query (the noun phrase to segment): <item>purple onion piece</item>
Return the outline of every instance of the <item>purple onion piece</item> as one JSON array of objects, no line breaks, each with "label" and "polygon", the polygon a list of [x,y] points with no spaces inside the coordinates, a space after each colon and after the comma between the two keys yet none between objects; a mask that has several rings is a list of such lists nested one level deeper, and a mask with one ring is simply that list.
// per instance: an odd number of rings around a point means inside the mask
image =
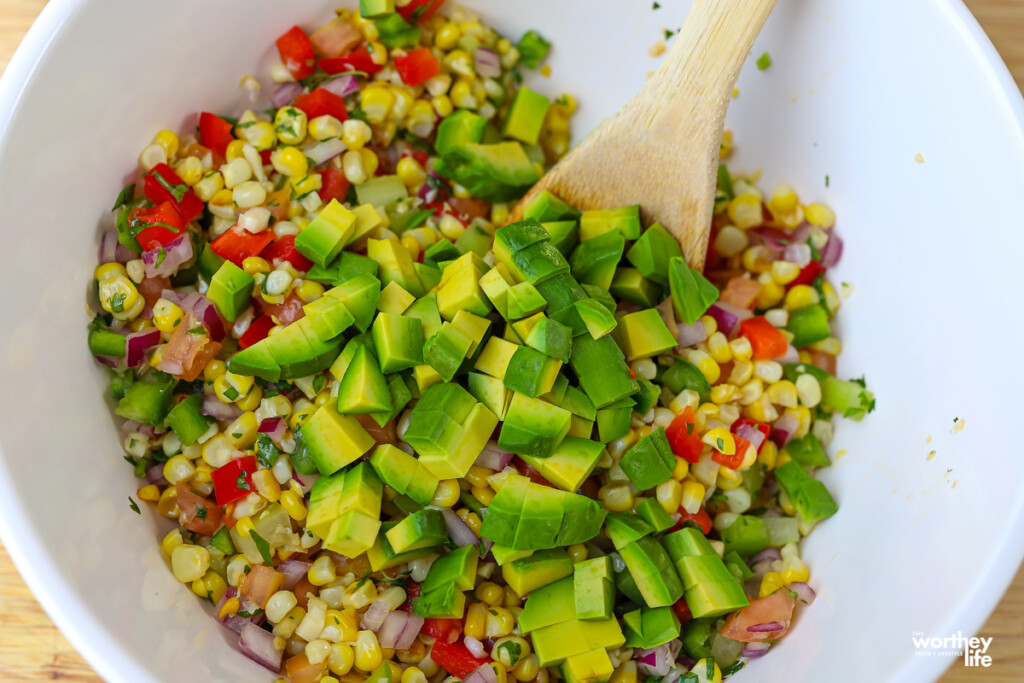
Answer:
[{"label": "purple onion piece", "polygon": [[474,464],[486,468],[497,471],[503,470],[512,460],[513,454],[498,447],[497,442],[492,440],[487,442]]},{"label": "purple onion piece", "polygon": [[843,250],[843,241],[835,232],[831,232],[827,241],[821,252],[821,265],[826,268],[830,268],[836,265],[842,256]]},{"label": "purple onion piece", "polygon": [[[419,616],[402,612],[406,617],[405,626],[395,645],[395,649],[403,650],[412,647],[424,624],[424,618]],[[396,614],[397,612],[391,613]]]},{"label": "purple onion piece", "polygon": [[783,253],[783,260],[794,263],[802,268],[810,263],[812,255],[810,245],[803,243],[794,243],[787,245]]},{"label": "purple onion piece", "polygon": [[753,642],[751,643],[746,643],[742,651],[741,656],[749,658],[757,658],[762,656],[767,653],[771,646],[771,644],[766,642]]},{"label": "purple onion piece", "polygon": [[283,660],[284,650],[277,650],[274,646],[274,635],[248,621],[241,629],[239,641],[239,648],[242,653],[275,673],[279,672]]},{"label": "purple onion piece", "polygon": [[797,600],[802,604],[809,605],[813,603],[816,597],[816,593],[806,582],[793,582],[788,585],[790,590],[797,594]]},{"label": "purple onion piece", "polygon": [[233,420],[242,414],[242,410],[234,404],[228,404],[224,403],[213,394],[208,394],[203,397],[201,409],[202,414],[212,417],[220,421],[227,420]]},{"label": "purple onion piece", "polygon": [[126,365],[133,368],[137,366],[145,360],[146,352],[150,349],[159,344],[161,340],[161,334],[159,330],[155,328],[151,328],[141,331],[128,334],[126,338]]},{"label": "purple onion piece", "polygon": [[477,47],[474,54],[474,65],[477,74],[484,78],[497,78],[501,76],[501,65],[499,55],[493,50],[483,47]]},{"label": "purple onion piece", "polygon": [[280,417],[274,417],[272,418],[266,418],[259,424],[258,432],[267,435],[275,444],[279,444],[285,433],[287,425],[284,419]]},{"label": "purple onion piece", "polygon": [[99,259],[100,263],[118,262],[124,265],[134,257],[131,251],[121,244],[117,237],[117,233],[115,229],[107,229],[101,236],[99,252]]},{"label": "purple onion piece", "polygon": [[279,84],[273,92],[271,96],[271,102],[275,108],[280,108],[287,105],[292,104],[297,96],[302,93],[303,89],[299,83],[293,82]]},{"label": "purple onion piece", "polygon": [[709,308],[707,314],[715,318],[719,329],[728,336],[733,336],[738,328],[738,325],[740,321],[753,317],[753,313],[749,310],[734,305],[727,302],[718,301]]},{"label": "purple onion piece", "polygon": [[752,425],[748,423],[742,423],[736,430],[736,435],[750,443],[755,449],[760,450],[761,446],[764,442],[766,437],[762,432]]},{"label": "purple onion piece", "polygon": [[706,329],[699,320],[692,325],[688,325],[684,323],[678,323],[677,328],[678,328],[677,345],[680,347],[686,347],[693,346],[707,339]]},{"label": "purple onion piece", "polygon": [[777,548],[765,548],[765,549],[757,553],[750,560],[750,564],[755,565],[762,562],[772,562],[781,560],[781,551]]},{"label": "purple onion piece", "polygon": [[302,578],[306,576],[311,566],[310,562],[292,559],[288,559],[275,569],[284,575],[283,590],[291,590]]},{"label": "purple onion piece", "polygon": [[157,463],[150,467],[146,471],[146,478],[148,483],[160,486],[166,486],[169,484],[164,477],[163,472],[164,467],[163,463]]},{"label": "purple onion piece", "polygon": [[488,664],[484,664],[479,667],[463,680],[463,683],[497,683],[497,676],[493,668]]},{"label": "purple onion piece", "polygon": [[95,359],[102,364],[115,370],[120,368],[122,359],[118,357],[94,355]]},{"label": "purple onion piece", "polygon": [[320,87],[340,97],[346,97],[359,90],[359,83],[357,77],[352,74],[344,74],[330,79],[324,82]]},{"label": "purple onion piece", "polygon": [[784,625],[778,621],[772,621],[747,627],[747,632],[760,633],[777,631],[783,629]]},{"label": "purple onion piece", "polygon": [[373,631],[374,633],[378,632],[391,610],[390,605],[384,600],[379,598],[374,600],[361,617],[360,626],[361,629]]},{"label": "purple onion piece", "polygon": [[392,611],[386,617],[383,623],[377,632],[378,641],[381,647],[386,648],[395,648],[406,626],[406,619],[409,615],[407,613],[398,611]]},{"label": "purple onion piece", "polygon": [[470,545],[475,545],[479,543],[479,539],[472,529],[450,509],[442,509],[441,511],[445,519],[446,524],[451,540],[459,547]]},{"label": "purple onion piece", "polygon": [[168,277],[178,272],[180,266],[192,258],[194,253],[191,236],[185,232],[164,246],[143,253],[142,258],[145,268],[145,273],[147,278],[160,277]]}]

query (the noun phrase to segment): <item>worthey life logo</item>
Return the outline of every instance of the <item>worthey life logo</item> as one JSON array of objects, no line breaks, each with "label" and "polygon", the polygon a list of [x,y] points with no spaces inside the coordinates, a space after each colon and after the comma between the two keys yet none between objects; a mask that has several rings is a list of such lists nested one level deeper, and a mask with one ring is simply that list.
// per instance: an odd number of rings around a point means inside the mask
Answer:
[{"label": "worthey life logo", "polygon": [[938,636],[928,637],[922,632],[916,632],[911,633],[916,656],[944,656],[963,657],[965,667],[990,667],[992,663],[991,655],[986,654],[994,638],[976,637],[966,637],[959,631],[954,635],[942,637]]}]

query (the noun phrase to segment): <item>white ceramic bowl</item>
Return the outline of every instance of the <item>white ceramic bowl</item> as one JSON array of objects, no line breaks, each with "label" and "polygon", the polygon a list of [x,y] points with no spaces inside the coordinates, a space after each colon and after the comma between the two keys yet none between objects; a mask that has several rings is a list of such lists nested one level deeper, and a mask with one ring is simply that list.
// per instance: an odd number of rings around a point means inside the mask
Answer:
[{"label": "white ceramic bowl", "polygon": [[[746,69],[729,118],[738,146],[734,168],[765,168],[766,187],[786,179],[808,200],[823,199],[836,208],[847,251],[834,279],[857,285],[838,317],[844,343],[840,375],[866,376],[879,408],[861,424],[839,422],[833,449],[849,451],[823,476],[840,502],[840,512],[817,530],[804,547],[819,600],[801,614],[793,634],[735,681],[933,681],[953,659],[915,654],[911,632],[932,636],[975,632],[998,600],[1024,555],[1024,462],[1019,453],[1020,371],[1013,352],[1024,330],[1016,305],[1020,277],[999,258],[1024,254],[1024,237],[1012,208],[1024,185],[1024,110],[1020,96],[984,34],[957,0],[783,0],[754,50],[772,53],[770,70]],[[115,682],[271,680],[268,674],[232,649],[230,636],[170,574],[156,546],[163,529],[149,512],[139,517],[127,505],[136,484],[123,460],[105,400],[105,373],[91,361],[86,346],[83,302],[95,263],[98,230],[141,149],[159,128],[179,128],[202,108],[229,112],[239,104],[238,77],[268,63],[267,46],[293,22],[316,27],[331,7],[315,0],[157,3],[132,0],[52,0],[32,29],[0,83],[0,233],[4,246],[0,352],[0,531],[28,583],[57,623],[104,677]],[[665,27],[677,28],[689,3],[604,0],[470,2],[509,36],[534,26],[555,42],[547,90],[565,89],[580,98],[577,132],[590,128],[626,100],[656,63],[646,53]],[[967,424],[961,433],[950,433],[956,417]]]}]

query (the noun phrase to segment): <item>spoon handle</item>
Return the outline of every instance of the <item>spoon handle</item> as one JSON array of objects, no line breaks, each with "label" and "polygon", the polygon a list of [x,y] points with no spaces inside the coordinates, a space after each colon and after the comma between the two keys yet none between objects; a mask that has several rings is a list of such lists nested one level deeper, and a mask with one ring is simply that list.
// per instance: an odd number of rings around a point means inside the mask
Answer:
[{"label": "spoon handle", "polygon": [[671,48],[659,68],[636,97],[634,103],[642,113],[641,120],[651,133],[668,141],[675,141],[682,135],[693,136],[698,121],[708,134],[720,136],[725,113],[735,82],[757,36],[778,0],[695,0]]}]

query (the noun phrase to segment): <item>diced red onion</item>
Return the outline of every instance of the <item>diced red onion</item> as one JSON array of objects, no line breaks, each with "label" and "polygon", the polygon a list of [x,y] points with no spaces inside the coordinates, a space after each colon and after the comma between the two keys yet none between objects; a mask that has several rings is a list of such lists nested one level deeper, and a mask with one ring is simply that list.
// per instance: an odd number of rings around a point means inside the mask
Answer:
[{"label": "diced red onion", "polygon": [[285,651],[274,648],[274,635],[249,622],[242,627],[239,640],[239,648],[242,653],[275,673],[279,672]]},{"label": "diced red onion", "polygon": [[689,671],[695,666],[696,662],[686,655],[682,655],[682,656],[678,658],[677,663],[682,671]]},{"label": "diced red onion", "polygon": [[474,54],[474,65],[477,74],[484,78],[497,78],[501,76],[501,65],[499,55],[493,50],[483,47],[477,47]]},{"label": "diced red onion", "polygon": [[271,418],[266,418],[259,424],[258,432],[265,434],[275,443],[279,443],[286,431],[287,425],[284,419],[280,417],[273,417]]},{"label": "diced red onion", "polygon": [[209,332],[213,341],[221,341],[226,335],[226,327],[215,306],[211,301],[202,295],[195,292],[182,295],[172,290],[164,289],[161,293],[161,297],[181,307],[184,312],[192,312],[196,319],[203,323]]},{"label": "diced red onion", "polygon": [[355,75],[351,74],[344,74],[328,80],[323,83],[320,87],[340,97],[345,97],[359,90],[359,82]]},{"label": "diced red onion", "polygon": [[432,169],[428,173],[428,178],[432,182],[426,182],[421,185],[418,191],[417,196],[427,204],[446,201],[449,197],[447,186],[444,182],[441,176]]},{"label": "diced red onion", "polygon": [[391,609],[387,601],[378,598],[369,606],[362,616],[360,623],[360,627],[365,630],[370,630],[376,633],[382,626]]},{"label": "diced red onion", "polygon": [[121,426],[121,430],[126,433],[139,433],[151,438],[158,436],[158,431],[155,427],[131,420],[126,420]]},{"label": "diced red onion", "polygon": [[141,331],[128,334],[126,338],[126,365],[129,367],[136,367],[145,359],[145,355],[148,350],[160,343],[161,338],[161,334],[159,330],[155,328],[151,328]]},{"label": "diced red onion", "polygon": [[767,653],[771,646],[771,643],[765,642],[753,642],[749,643],[746,643],[740,656],[750,658],[757,658],[762,656]]},{"label": "diced red onion", "polygon": [[736,435],[750,443],[755,449],[760,450],[762,444],[764,443],[765,437],[764,433],[759,430],[749,423],[744,422],[736,428]]},{"label": "diced red onion", "polygon": [[834,231],[829,234],[828,240],[821,251],[821,265],[826,268],[830,268],[836,265],[842,256],[843,250],[843,241]]},{"label": "diced red onion", "polygon": [[751,565],[757,564],[763,562],[773,562],[781,559],[781,554],[779,548],[766,548],[759,552],[752,557],[750,561]]},{"label": "diced red onion", "polygon": [[377,633],[378,642],[382,648],[394,648],[398,640],[406,626],[406,622],[405,617],[409,616],[406,612],[396,611],[389,612]]},{"label": "diced red onion", "polygon": [[480,666],[467,677],[463,681],[463,683],[497,683],[497,676],[493,668],[488,663]]},{"label": "diced red onion", "polygon": [[293,478],[299,482],[304,493],[308,493],[319,478],[319,474],[313,474],[309,475],[293,472]]},{"label": "diced red onion", "polygon": [[304,151],[305,155],[313,161],[315,166],[323,164],[347,150],[347,146],[341,138],[331,138],[320,142],[308,149]]},{"label": "diced red onion", "polygon": [[192,258],[194,253],[192,241],[188,232],[184,232],[180,236],[161,247],[147,251],[142,254],[146,277],[150,278],[157,277],[168,277],[178,272],[180,266]]},{"label": "diced red onion", "polygon": [[276,109],[293,103],[295,99],[303,90],[302,86],[296,82],[281,83],[276,87],[271,95],[271,102]]},{"label": "diced red onion", "polygon": [[464,644],[469,651],[474,657],[483,658],[487,656],[487,652],[482,642],[477,639],[467,635],[464,638]]},{"label": "diced red onion", "polygon": [[723,301],[718,301],[710,306],[707,313],[713,317],[717,323],[718,329],[728,336],[734,335],[737,330],[740,321],[753,317],[753,312]]},{"label": "diced red onion", "polygon": [[391,613],[404,615],[405,619],[405,626],[395,645],[395,649],[402,650],[408,649],[412,646],[420,632],[424,624],[424,618],[416,615],[396,611]]},{"label": "diced red onion", "polygon": [[99,252],[99,262],[103,263],[116,262],[124,264],[133,259],[133,253],[118,241],[116,229],[107,229],[101,236]]},{"label": "diced red onion", "polygon": [[146,476],[148,483],[160,486],[165,486],[169,484],[164,477],[163,473],[164,467],[163,463],[158,463],[153,465],[146,470]]},{"label": "diced red onion", "polygon": [[302,578],[306,576],[311,566],[310,562],[292,559],[288,559],[274,569],[285,575],[283,586],[283,590],[291,590]]},{"label": "diced red onion", "polygon": [[706,329],[703,324],[699,320],[692,325],[688,325],[684,323],[678,323],[678,330],[677,345],[680,347],[686,347],[693,346],[707,339]]},{"label": "diced red onion", "polygon": [[162,357],[157,367],[161,371],[173,375],[182,375],[184,372],[184,366],[181,360],[167,357]]},{"label": "diced red onion", "polygon": [[748,236],[754,238],[755,243],[765,246],[772,250],[776,256],[782,253],[785,247],[793,241],[793,236],[788,233],[778,229],[770,228],[758,228],[747,232]]},{"label": "diced red onion", "polygon": [[792,436],[799,427],[799,419],[790,413],[784,413],[773,425],[770,433],[770,437],[780,449],[786,445]]},{"label": "diced red onion", "polygon": [[441,511],[444,516],[449,535],[452,541],[459,547],[470,545],[478,545],[479,539],[472,529],[450,509],[442,509]]},{"label": "diced red onion", "polygon": [[806,266],[811,260],[811,249],[809,245],[805,243],[797,243],[787,245],[783,253],[783,260],[794,263],[801,267]]},{"label": "diced red onion", "polygon": [[223,402],[213,394],[206,394],[203,398],[201,409],[202,414],[212,417],[220,421],[229,420],[233,420],[241,415],[243,411],[234,404],[228,404]]},{"label": "diced red onion", "polygon": [[509,464],[514,456],[512,453],[499,448],[496,442],[492,440],[487,442],[474,464],[483,467],[496,471],[500,471]]},{"label": "diced red onion", "polygon": [[118,357],[106,356],[94,355],[94,358],[99,362],[115,370],[119,368],[121,364],[122,359]]},{"label": "diced red onion", "polygon": [[650,676],[665,676],[671,668],[674,660],[670,655],[670,649],[667,643],[658,646],[652,649],[644,649],[636,651],[635,655],[638,667],[641,671]]},{"label": "diced red onion", "polygon": [[777,362],[784,363],[799,362],[799,355],[796,349],[791,344],[787,344],[787,348],[783,355],[775,359]]},{"label": "diced red onion", "polygon": [[760,515],[763,517],[770,517],[777,518],[783,516],[778,510],[774,509],[768,509]]},{"label": "diced red onion", "polygon": [[773,621],[769,622],[763,623],[747,627],[746,631],[758,633],[777,631],[784,629],[785,627],[783,623],[778,621]]},{"label": "diced red onion", "polygon": [[816,593],[806,582],[793,582],[788,585],[788,588],[792,591],[797,594],[797,599],[803,604],[809,605],[813,603],[816,597]]}]

